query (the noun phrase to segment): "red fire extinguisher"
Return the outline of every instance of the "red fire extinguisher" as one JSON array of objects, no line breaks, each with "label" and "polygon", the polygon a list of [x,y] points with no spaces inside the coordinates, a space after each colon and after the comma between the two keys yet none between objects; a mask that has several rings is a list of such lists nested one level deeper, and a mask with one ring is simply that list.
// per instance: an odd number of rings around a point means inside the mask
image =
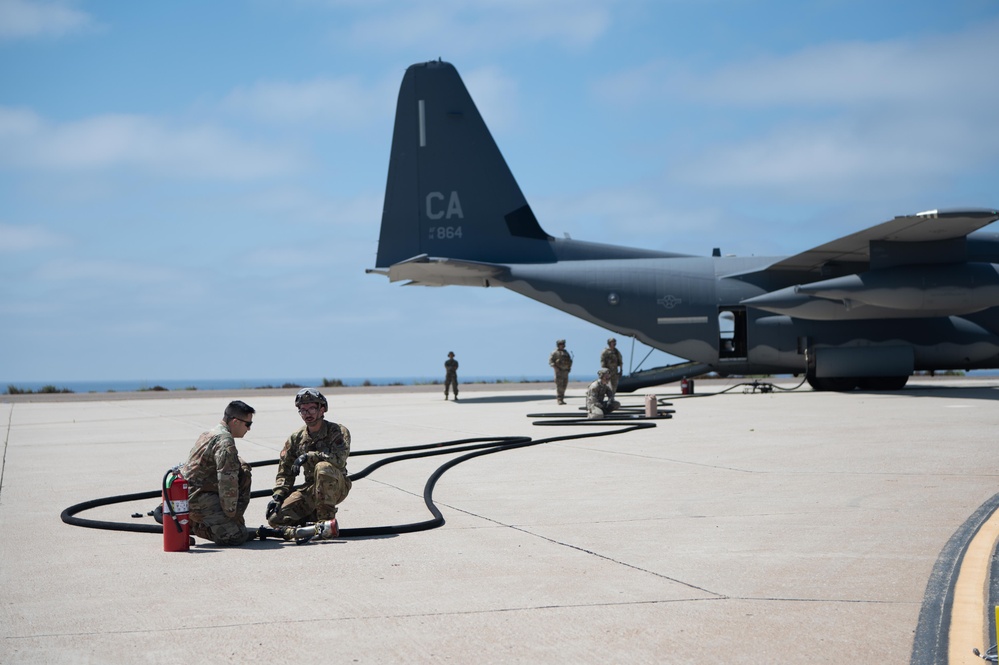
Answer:
[{"label": "red fire extinguisher", "polygon": [[189,551],[190,543],[189,502],[188,484],[181,474],[179,467],[175,467],[165,474],[163,485],[163,539],[165,552],[176,552]]},{"label": "red fire extinguisher", "polygon": [[681,394],[685,395],[689,394],[689,383],[687,378],[683,378],[680,385],[681,389]]}]

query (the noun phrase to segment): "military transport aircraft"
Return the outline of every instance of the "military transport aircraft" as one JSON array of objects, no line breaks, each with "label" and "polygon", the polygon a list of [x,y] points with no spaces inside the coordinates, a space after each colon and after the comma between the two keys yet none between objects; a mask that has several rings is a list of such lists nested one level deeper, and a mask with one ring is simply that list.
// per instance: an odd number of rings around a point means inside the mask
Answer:
[{"label": "military transport aircraft", "polygon": [[714,371],[720,374],[802,373],[817,390],[901,389],[915,370],[999,368],[999,233],[972,233],[999,219],[999,211],[990,209],[937,210],[902,216],[790,257],[703,257],[551,237],[541,228],[455,68],[447,62],[434,61],[410,66],[403,79],[398,100],[376,264],[370,271],[417,285],[501,286],[690,362],[624,376],[618,389],[626,391]]}]

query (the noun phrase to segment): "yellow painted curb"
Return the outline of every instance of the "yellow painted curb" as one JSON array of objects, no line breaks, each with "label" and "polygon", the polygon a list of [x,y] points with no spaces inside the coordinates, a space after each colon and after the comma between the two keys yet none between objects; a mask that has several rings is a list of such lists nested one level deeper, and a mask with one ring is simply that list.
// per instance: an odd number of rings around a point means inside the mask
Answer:
[{"label": "yellow painted curb", "polygon": [[986,634],[986,616],[987,588],[992,555],[999,536],[999,511],[995,511],[977,532],[968,547],[963,558],[955,586],[948,638],[948,665],[979,665],[985,661],[973,654],[972,649],[978,647],[983,653],[992,644],[993,636]]}]

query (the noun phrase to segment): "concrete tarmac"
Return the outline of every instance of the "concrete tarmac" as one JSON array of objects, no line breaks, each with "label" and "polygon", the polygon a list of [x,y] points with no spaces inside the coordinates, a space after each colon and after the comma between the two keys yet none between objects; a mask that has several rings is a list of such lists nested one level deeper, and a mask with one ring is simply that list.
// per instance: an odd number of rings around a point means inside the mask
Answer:
[{"label": "concrete tarmac", "polygon": [[[921,378],[897,393],[817,393],[807,389],[746,394],[736,381],[697,381],[695,396],[662,395],[676,412],[647,430],[553,442],[474,458],[444,472],[432,495],[447,523],[428,531],[294,545],[273,539],[225,549],[199,539],[188,553],[165,553],[161,535],[83,528],[62,523],[62,510],[89,499],[156,490],[167,468],[184,459],[199,434],[217,423],[230,399],[243,399],[257,409],[252,431],[236,444],[247,461],[274,460],[288,434],[301,425],[289,390],[0,397],[3,456],[0,491],[0,663],[336,662],[341,663],[982,663],[970,651],[994,643],[986,589],[996,536],[992,517],[999,483],[994,442],[999,379]],[[444,401],[440,386],[323,390],[332,403],[329,418],[350,428],[355,452],[476,437],[526,436],[536,440],[624,428],[626,421],[600,427],[538,426],[532,413],[582,414],[583,385],[570,386],[568,407],[556,407],[551,384],[463,384],[460,402]],[[356,481],[338,516],[343,529],[406,524],[431,519],[422,497],[427,479],[454,454],[391,463]],[[78,517],[148,525],[156,499],[103,506]],[[254,491],[272,487],[275,466],[254,468]],[[266,498],[256,498],[247,511],[247,525],[263,524]],[[351,457],[352,474],[387,455]],[[641,407],[644,393],[620,396],[625,405]],[[781,378],[778,388],[791,388],[798,381]]]}]

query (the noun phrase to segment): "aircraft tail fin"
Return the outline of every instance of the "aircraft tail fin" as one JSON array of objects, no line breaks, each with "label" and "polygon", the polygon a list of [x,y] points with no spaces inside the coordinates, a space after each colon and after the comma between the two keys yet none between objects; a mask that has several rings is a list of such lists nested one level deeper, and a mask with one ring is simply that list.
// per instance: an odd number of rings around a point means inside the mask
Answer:
[{"label": "aircraft tail fin", "polygon": [[490,263],[531,263],[555,261],[551,238],[542,230],[455,68],[447,62],[435,61],[409,66],[399,92],[376,265],[382,269],[421,255]]}]

